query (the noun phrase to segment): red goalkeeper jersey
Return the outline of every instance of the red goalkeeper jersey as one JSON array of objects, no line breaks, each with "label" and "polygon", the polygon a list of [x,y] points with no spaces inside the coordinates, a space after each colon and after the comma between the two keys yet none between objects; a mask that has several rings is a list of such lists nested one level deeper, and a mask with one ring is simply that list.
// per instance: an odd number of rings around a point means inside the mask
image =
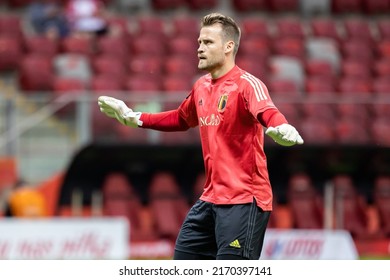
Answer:
[{"label": "red goalkeeper jersey", "polygon": [[179,107],[180,117],[191,127],[199,126],[205,167],[207,178],[204,192],[200,199],[217,204],[232,204],[251,203],[255,197],[259,207],[266,211],[272,210],[272,191],[268,174],[266,158],[263,147],[264,136],[263,127],[257,119],[258,114],[275,107],[269,95],[267,87],[257,78],[236,66],[229,72],[221,78],[213,80],[209,74],[202,77],[196,82],[190,94]]}]

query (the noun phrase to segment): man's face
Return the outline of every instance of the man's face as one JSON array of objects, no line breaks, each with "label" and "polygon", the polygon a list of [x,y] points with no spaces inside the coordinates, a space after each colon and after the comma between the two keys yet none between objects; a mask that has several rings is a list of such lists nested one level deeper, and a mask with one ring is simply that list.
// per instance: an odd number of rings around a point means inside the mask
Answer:
[{"label": "man's face", "polygon": [[222,35],[222,27],[218,24],[214,24],[214,25],[201,28],[200,33],[198,40],[199,45],[198,50],[198,56],[199,60],[198,67],[201,70],[205,70],[209,72],[212,72],[224,65],[225,59],[225,44]]}]

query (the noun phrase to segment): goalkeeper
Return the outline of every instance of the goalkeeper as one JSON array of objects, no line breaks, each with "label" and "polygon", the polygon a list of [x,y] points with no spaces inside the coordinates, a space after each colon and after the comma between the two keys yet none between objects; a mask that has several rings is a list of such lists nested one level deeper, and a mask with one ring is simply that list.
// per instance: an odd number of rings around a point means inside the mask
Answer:
[{"label": "goalkeeper", "polygon": [[177,109],[158,113],[134,112],[122,101],[108,96],[100,96],[98,102],[101,111],[126,126],[165,131],[184,131],[192,127],[199,126],[206,177],[203,193],[197,202],[193,205],[184,222],[176,240],[174,258],[187,260],[204,259],[259,259],[262,249],[265,232],[272,208],[272,190],[267,169],[266,156],[263,148],[264,142],[263,126],[267,128],[265,133],[280,145],[289,146],[303,144],[303,140],[295,128],[287,122],[284,116],[274,105],[266,87],[260,79],[240,68],[235,63],[235,57],[238,50],[241,33],[240,29],[232,18],[213,12],[202,19],[198,43],[198,68],[208,73],[195,82],[191,91],[187,97]]}]

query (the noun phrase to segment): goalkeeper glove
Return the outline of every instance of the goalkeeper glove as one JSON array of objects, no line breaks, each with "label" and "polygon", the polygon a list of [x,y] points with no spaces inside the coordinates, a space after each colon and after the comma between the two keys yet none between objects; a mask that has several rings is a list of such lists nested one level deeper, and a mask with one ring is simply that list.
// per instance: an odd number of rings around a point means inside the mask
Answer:
[{"label": "goalkeeper glove", "polygon": [[127,107],[127,105],[121,100],[112,97],[106,96],[100,96],[98,99],[98,103],[101,112],[105,113],[108,117],[115,118],[122,124],[127,126],[134,127],[142,126],[142,121],[140,120],[141,112],[133,112],[133,110]]},{"label": "goalkeeper glove", "polygon": [[297,130],[292,125],[288,124],[281,124],[281,125],[274,127],[270,127],[264,132],[269,136],[277,143],[283,146],[291,146],[297,144],[303,144],[304,142],[302,138],[299,134]]}]

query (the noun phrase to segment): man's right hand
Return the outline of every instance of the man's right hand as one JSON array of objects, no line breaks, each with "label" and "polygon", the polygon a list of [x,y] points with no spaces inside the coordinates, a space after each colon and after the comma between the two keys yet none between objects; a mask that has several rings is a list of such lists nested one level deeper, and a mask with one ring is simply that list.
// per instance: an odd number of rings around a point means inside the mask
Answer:
[{"label": "man's right hand", "polygon": [[127,107],[127,105],[121,100],[112,97],[106,96],[100,96],[98,99],[98,103],[101,112],[105,113],[108,117],[115,118],[122,124],[132,127],[137,127],[142,126],[142,121],[140,120],[141,112],[133,112],[133,110]]}]

